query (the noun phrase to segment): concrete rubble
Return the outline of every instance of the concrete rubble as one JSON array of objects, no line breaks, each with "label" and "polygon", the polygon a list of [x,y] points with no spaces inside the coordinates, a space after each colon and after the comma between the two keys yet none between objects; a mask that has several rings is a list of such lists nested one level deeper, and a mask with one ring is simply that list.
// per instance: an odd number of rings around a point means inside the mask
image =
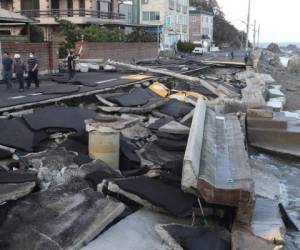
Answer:
[{"label": "concrete rubble", "polygon": [[[246,66],[243,61],[231,62],[225,59],[207,60],[194,57],[171,59],[161,58],[157,61],[142,62],[134,65],[121,62],[109,61],[101,73],[99,67],[90,67],[87,61],[81,64],[82,71],[94,71],[79,74],[74,81],[68,82],[64,74],[50,76],[46,79],[54,85],[43,91],[41,100],[31,97],[24,103],[14,98],[1,108],[0,127],[5,133],[0,134],[0,249],[83,249],[87,250],[98,249],[108,250],[119,249],[177,249],[220,249],[282,249],[285,242],[286,227],[290,230],[299,230],[281,203],[281,190],[278,176],[268,172],[256,161],[252,159],[249,150],[260,149],[299,157],[299,114],[283,112],[286,97],[270,74],[260,74],[255,67],[260,57],[268,57],[272,52],[256,51],[253,55],[254,66]],[[269,47],[274,52],[277,47]]]}]

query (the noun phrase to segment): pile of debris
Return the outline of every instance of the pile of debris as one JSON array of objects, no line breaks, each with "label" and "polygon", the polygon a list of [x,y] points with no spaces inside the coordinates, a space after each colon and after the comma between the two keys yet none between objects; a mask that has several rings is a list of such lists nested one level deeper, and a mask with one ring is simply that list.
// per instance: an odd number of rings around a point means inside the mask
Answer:
[{"label": "pile of debris", "polygon": [[[278,179],[263,172],[255,161],[249,161],[243,132],[246,126],[241,112],[248,110],[247,124],[250,128],[250,137],[253,144],[261,125],[265,125],[264,120],[256,109],[249,112],[249,108],[262,108],[267,105],[265,101],[266,81],[271,81],[269,76],[256,74],[250,67],[246,70],[225,68],[209,69],[198,77],[173,72],[169,70],[110,62],[110,64],[159,75],[171,77],[162,81],[146,81],[126,91],[115,90],[96,95],[98,105],[83,104],[81,108],[62,105],[41,107],[34,110],[14,113],[0,119],[0,127],[5,133],[0,134],[1,156],[0,181],[0,249],[120,249],[186,249],[240,249],[274,249],[283,246],[285,224],[292,224],[282,205],[278,207]],[[268,117],[265,122],[284,127],[283,122]],[[274,189],[269,189],[265,182],[273,184]],[[283,213],[285,221],[280,218]]]}]

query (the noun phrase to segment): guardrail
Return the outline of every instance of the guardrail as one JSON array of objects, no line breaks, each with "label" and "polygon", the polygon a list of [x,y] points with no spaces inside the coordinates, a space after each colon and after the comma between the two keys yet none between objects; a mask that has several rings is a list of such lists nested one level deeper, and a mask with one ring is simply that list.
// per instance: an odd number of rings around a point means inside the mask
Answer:
[{"label": "guardrail", "polygon": [[33,10],[22,10],[16,13],[32,18],[49,17],[90,17],[102,19],[125,19],[126,15],[117,13],[109,12],[105,12],[82,9],[74,10],[76,9],[68,9],[64,10],[60,9],[40,10],[36,9],[31,9]]}]

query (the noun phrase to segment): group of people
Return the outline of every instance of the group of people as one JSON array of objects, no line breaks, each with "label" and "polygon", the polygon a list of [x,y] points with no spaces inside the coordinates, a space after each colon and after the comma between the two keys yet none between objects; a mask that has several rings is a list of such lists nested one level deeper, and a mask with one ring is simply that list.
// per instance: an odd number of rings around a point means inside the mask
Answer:
[{"label": "group of people", "polygon": [[2,60],[2,66],[3,80],[6,85],[6,89],[8,90],[12,88],[12,83],[13,73],[15,73],[16,78],[19,84],[19,91],[24,91],[25,89],[25,74],[28,74],[26,87],[28,90],[31,86],[31,83],[34,82],[36,88],[39,88],[38,69],[38,61],[36,57],[34,52],[29,53],[29,58],[26,63],[22,60],[20,54],[15,54],[12,60],[8,52],[4,52]]}]

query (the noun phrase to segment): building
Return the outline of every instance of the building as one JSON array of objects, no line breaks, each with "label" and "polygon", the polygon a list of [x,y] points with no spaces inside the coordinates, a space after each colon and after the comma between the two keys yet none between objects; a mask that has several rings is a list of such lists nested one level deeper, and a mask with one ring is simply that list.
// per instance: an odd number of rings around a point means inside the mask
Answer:
[{"label": "building", "polygon": [[189,32],[188,25],[188,18],[189,0],[135,0],[133,4],[134,5],[133,14],[134,20],[140,25],[146,26],[150,26],[149,31],[156,32],[160,34],[160,39],[161,47],[164,49],[172,48],[179,40],[188,41],[189,37],[188,32]]},{"label": "building", "polygon": [[33,23],[33,21],[26,17],[22,16],[21,15],[5,9],[1,8],[0,11],[0,41],[7,41],[5,42],[15,41],[20,42],[25,41],[29,41],[29,23]]},{"label": "building", "polygon": [[124,2],[120,0],[1,0],[1,8],[13,11],[27,17],[36,19],[39,25],[43,28],[46,40],[54,40],[58,31],[58,26],[55,21],[55,17],[63,18],[64,19],[80,25],[90,24],[109,25],[123,25],[127,23],[126,16],[119,13],[120,5]]},{"label": "building", "polygon": [[210,46],[213,42],[213,20],[214,16],[213,13],[208,12],[201,10],[196,10],[198,9],[191,7],[189,13],[189,40],[192,42],[200,42],[204,43],[205,42]]}]

